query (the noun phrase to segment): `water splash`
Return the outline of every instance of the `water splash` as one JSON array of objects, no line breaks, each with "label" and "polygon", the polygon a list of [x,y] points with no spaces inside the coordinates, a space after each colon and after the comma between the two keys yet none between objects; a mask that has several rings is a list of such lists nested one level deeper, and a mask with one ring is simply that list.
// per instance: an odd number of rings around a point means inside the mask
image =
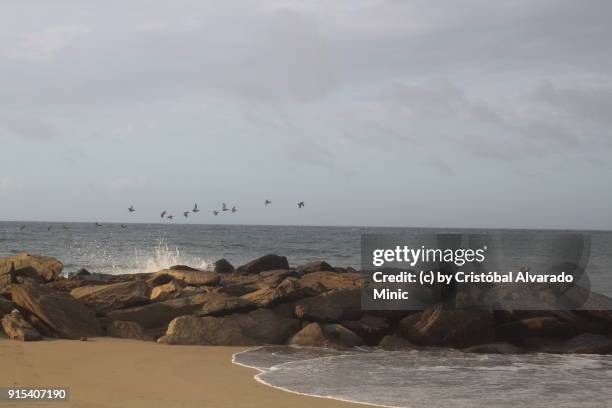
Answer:
[{"label": "water splash", "polygon": [[132,270],[128,271],[122,271],[116,270],[116,273],[130,273],[153,272],[168,268],[175,265],[186,265],[203,270],[208,268],[211,262],[205,258],[183,254],[178,247],[171,248],[164,238],[160,238],[152,252],[148,250],[134,249],[134,266]]}]

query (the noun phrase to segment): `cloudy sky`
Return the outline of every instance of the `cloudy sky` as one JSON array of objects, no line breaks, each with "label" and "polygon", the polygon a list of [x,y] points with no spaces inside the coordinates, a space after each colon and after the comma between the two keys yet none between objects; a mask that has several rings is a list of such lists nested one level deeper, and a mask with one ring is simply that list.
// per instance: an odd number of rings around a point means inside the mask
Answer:
[{"label": "cloudy sky", "polygon": [[[162,209],[178,213],[197,201],[204,211],[186,222],[213,223],[422,226],[461,227],[612,228],[612,5],[607,1],[472,1],[459,7],[455,1],[346,0],[296,1],[27,1],[2,0],[0,12],[0,220],[156,222]],[[224,201],[241,209],[236,215],[215,218],[210,211]],[[132,203],[139,210],[131,217],[125,209]],[[298,199],[307,202],[304,210],[296,209]],[[271,198],[273,206],[264,209],[263,200]]]}]

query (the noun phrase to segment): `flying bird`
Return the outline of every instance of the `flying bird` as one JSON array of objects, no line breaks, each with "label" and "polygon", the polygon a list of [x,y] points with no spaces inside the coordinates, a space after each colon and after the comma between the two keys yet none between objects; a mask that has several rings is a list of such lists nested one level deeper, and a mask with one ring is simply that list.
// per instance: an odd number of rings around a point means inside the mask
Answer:
[{"label": "flying bird", "polygon": [[216,216],[218,216],[219,212],[220,211],[214,210],[213,209],[213,214]]},{"label": "flying bird", "polygon": [[22,231],[27,227],[25,225],[21,225],[20,227],[20,231]]},{"label": "flying bird", "polygon": [[63,225],[63,229],[67,230],[70,228],[66,225]]},{"label": "flying bird", "polygon": [[304,201],[300,201],[300,203],[299,201],[297,205],[298,207],[299,208],[303,208],[305,204],[304,205]]},{"label": "flying bird", "polygon": [[200,211],[196,202],[194,205],[194,208],[192,210],[193,213],[196,213]]},{"label": "flying bird", "polygon": [[265,201],[265,206],[266,206],[272,203],[271,200],[267,199]]},{"label": "flying bird", "polygon": [[132,213],[136,211],[133,205],[131,205],[128,209],[129,212]]},{"label": "flying bird", "polygon": [[161,218],[164,218],[166,216],[167,212],[165,209],[160,215]]},{"label": "flying bird", "polygon": [[94,224],[98,227],[102,226],[102,224],[98,222],[97,222]]},{"label": "flying bird", "polygon": [[170,215],[172,214],[166,216],[168,217],[165,217],[171,220],[173,220],[174,216],[175,215]]},{"label": "flying bird", "polygon": [[234,213],[238,211],[236,207],[237,206],[233,206],[231,210],[232,213]]},{"label": "flying bird", "polygon": [[222,204],[222,211],[229,211],[229,209],[224,201]]},{"label": "flying bird", "polygon": [[126,228],[128,227],[124,224],[121,224],[121,228]]},{"label": "flying bird", "polygon": [[48,226],[47,230],[50,231],[51,231],[52,227],[53,226]]},{"label": "flying bird", "polygon": [[185,218],[187,218],[190,212],[189,211],[185,211],[183,214]]}]

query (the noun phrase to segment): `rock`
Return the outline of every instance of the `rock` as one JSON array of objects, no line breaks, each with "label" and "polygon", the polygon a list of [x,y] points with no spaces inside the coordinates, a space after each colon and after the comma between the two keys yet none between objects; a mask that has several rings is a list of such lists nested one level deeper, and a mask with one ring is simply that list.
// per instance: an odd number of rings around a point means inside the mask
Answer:
[{"label": "rock", "polygon": [[352,331],[360,337],[364,339],[365,343],[369,345],[377,345],[383,337],[389,332],[391,328],[389,323],[385,318],[366,315],[355,321],[344,321],[340,324]]},{"label": "rock", "polygon": [[223,258],[214,262],[211,266],[210,270],[215,273],[222,274],[232,273],[236,270],[235,269],[225,258]]},{"label": "rock", "polygon": [[550,316],[536,317],[523,319],[513,322],[503,324],[496,327],[496,333],[498,337],[509,339],[519,339],[528,337],[545,336],[570,337],[576,333],[576,328],[571,324],[556,317]]},{"label": "rock", "polygon": [[276,304],[289,301],[296,300],[306,297],[315,295],[319,292],[307,287],[302,287],[299,280],[295,278],[288,278],[276,287],[266,288],[261,289],[242,296],[242,298],[251,302],[260,307],[270,307]]},{"label": "rock", "polygon": [[17,276],[28,277],[26,278],[37,279],[47,282],[54,280],[59,276],[63,268],[63,264],[55,258],[42,256],[33,255],[23,252],[12,256],[0,258],[0,275],[3,275],[11,270],[11,265],[14,264]]},{"label": "rock", "polygon": [[150,301],[163,301],[180,297],[183,285],[180,281],[174,279],[169,282],[165,284],[154,287],[151,292],[150,297]]},{"label": "rock", "polygon": [[99,313],[105,313],[114,310],[148,303],[149,299],[147,296],[147,287],[144,281],[130,281],[105,285],[85,286],[73,289],[70,293],[75,299],[88,306],[93,308]]},{"label": "rock", "polygon": [[338,324],[320,324],[315,322],[307,325],[290,339],[289,344],[297,346],[324,347],[355,347],[363,344],[363,340],[352,331]]},{"label": "rock", "polygon": [[363,313],[361,309],[361,296],[360,289],[356,288],[354,289],[336,289],[313,297],[305,298],[295,302],[294,309],[294,315],[300,319],[323,322],[339,322],[343,320],[354,320],[360,318]]},{"label": "rock", "polygon": [[237,268],[236,272],[243,274],[256,274],[265,271],[282,269],[289,270],[289,264],[286,257],[270,254],[268,254],[247,263]]},{"label": "rock", "polygon": [[394,334],[392,335],[387,335],[382,338],[378,345],[380,347],[386,350],[391,350],[414,349],[418,348],[412,343],[400,336]]},{"label": "rock", "polygon": [[194,313],[200,310],[204,304],[208,302],[214,294],[205,293],[201,293],[192,296],[184,297],[153,303],[147,305],[117,310],[108,313],[108,316],[114,320],[125,321],[134,321],[140,324],[143,329],[147,331],[163,328],[165,330],[170,321],[177,317]]},{"label": "rock", "polygon": [[91,310],[65,292],[54,291],[41,285],[28,284],[13,285],[11,289],[12,298],[15,303],[38,317],[62,338],[75,339],[84,336],[99,336],[102,332],[99,322],[95,317],[95,312]]},{"label": "rock", "polygon": [[112,321],[106,328],[107,336],[111,337],[120,338],[143,340],[153,340],[153,338],[145,333],[143,329],[138,323],[131,321]]},{"label": "rock", "polygon": [[168,269],[172,270],[181,271],[200,271],[200,269],[195,268],[185,265],[175,265],[168,268]]},{"label": "rock", "polygon": [[80,269],[73,275],[79,277],[85,276],[89,276],[92,274],[87,269],[83,268]]},{"label": "rock", "polygon": [[334,289],[340,289],[361,288],[361,277],[359,274],[330,272],[313,272],[305,275],[300,279],[300,282],[303,287],[310,287],[321,292]]},{"label": "rock", "polygon": [[4,331],[10,339],[24,341],[32,341],[41,340],[42,336],[25,320],[19,311],[16,310],[11,313],[5,315],[1,320],[1,324]]},{"label": "rock", "polygon": [[83,336],[84,337],[80,337],[79,340],[82,341],[88,341],[88,338]]},{"label": "rock", "polygon": [[220,275],[212,272],[193,270],[179,270],[167,269],[156,272],[152,275],[149,281],[151,283],[155,286],[168,283],[173,279],[181,280],[185,285],[196,286],[213,286],[219,283],[220,279]]},{"label": "rock", "polygon": [[439,306],[404,318],[400,322],[400,331],[403,336],[413,343],[428,346],[441,346],[462,348],[490,342],[494,336],[494,320],[492,311],[470,310],[447,310]]},{"label": "rock", "polygon": [[208,295],[207,300],[198,311],[194,312],[194,315],[201,317],[210,316],[221,316],[236,313],[240,313],[254,310],[257,306],[252,302],[242,298],[229,296],[223,293],[212,293]]},{"label": "rock", "polygon": [[3,315],[11,313],[10,312],[15,308],[15,303],[2,297],[0,297],[0,319]]},{"label": "rock", "polygon": [[612,353],[612,339],[603,335],[595,334],[585,333],[573,337],[569,339],[565,339],[540,337],[534,337],[523,340],[522,345],[529,350],[546,353],[565,354],[607,354]]},{"label": "rock", "polygon": [[271,344],[284,344],[289,336],[297,330],[299,324],[298,320],[280,318],[268,309],[259,309],[247,314],[238,314],[222,317],[203,317],[185,316],[177,318],[170,323],[166,335],[159,339],[158,342],[168,344],[188,344],[234,346],[253,346]]},{"label": "rock", "polygon": [[309,263],[302,265],[297,268],[297,271],[302,274],[306,274],[316,272],[335,272],[335,269],[331,265],[324,261],[314,261]]},{"label": "rock", "polygon": [[26,318],[29,322],[36,330],[39,333],[44,337],[51,338],[57,338],[57,336],[48,325],[43,322],[40,318],[33,314],[31,314]]},{"label": "rock", "polygon": [[467,353],[492,354],[520,354],[524,353],[524,350],[510,343],[502,342],[498,342],[496,343],[483,344],[469,347],[462,350]]}]

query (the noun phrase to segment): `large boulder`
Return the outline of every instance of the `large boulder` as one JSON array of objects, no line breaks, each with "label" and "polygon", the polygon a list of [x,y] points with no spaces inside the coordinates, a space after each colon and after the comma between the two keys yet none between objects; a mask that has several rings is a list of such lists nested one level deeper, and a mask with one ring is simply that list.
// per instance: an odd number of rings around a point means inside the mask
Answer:
[{"label": "large boulder", "polygon": [[249,262],[243,265],[238,267],[236,271],[242,274],[256,274],[265,271],[282,269],[287,270],[289,269],[289,264],[287,258],[285,257],[272,254],[268,254],[256,259]]},{"label": "large boulder", "polygon": [[147,287],[145,281],[131,281],[116,283],[107,285],[84,286],[73,289],[70,293],[73,297],[82,303],[94,309],[99,313],[105,313],[114,310],[148,303],[149,299],[147,295]]},{"label": "large boulder", "polygon": [[99,336],[102,332],[99,322],[96,318],[94,312],[65,292],[54,291],[42,285],[28,284],[13,285],[11,289],[12,298],[15,303],[35,315],[48,325],[53,331],[63,338],[74,339]]},{"label": "large boulder", "polygon": [[167,334],[157,341],[168,344],[187,344],[233,346],[253,346],[271,344],[284,344],[289,336],[296,331],[300,323],[294,319],[280,318],[268,309],[259,309],[247,314],[238,314],[222,317],[206,317],[184,316],[173,320],[168,327]]},{"label": "large boulder", "polygon": [[139,324],[135,322],[129,321],[113,321],[107,325],[106,330],[107,336],[111,337],[120,338],[143,340],[153,340],[153,337],[147,335]]},{"label": "large boulder", "polygon": [[462,348],[491,342],[494,337],[494,321],[493,312],[486,310],[447,310],[441,306],[437,306],[420,313],[414,314],[404,318],[400,322],[400,331],[402,335],[415,344],[430,346],[442,346]]},{"label": "large boulder", "polygon": [[216,261],[211,265],[210,270],[215,273],[222,274],[232,273],[236,270],[235,269],[231,263],[224,258],[223,258]]},{"label": "large boulder", "polygon": [[54,280],[59,276],[63,268],[63,264],[58,260],[51,257],[33,255],[23,252],[12,256],[0,258],[0,275],[8,274],[14,264],[17,276],[20,276],[47,282]]},{"label": "large boulder", "polygon": [[1,320],[1,324],[4,331],[9,338],[14,340],[31,341],[41,340],[42,336],[25,320],[19,311],[16,310],[11,313],[4,315]]},{"label": "large boulder", "polygon": [[354,347],[364,344],[363,339],[350,330],[339,324],[320,324],[315,322],[307,325],[289,340],[289,344],[297,346],[324,347]]},{"label": "large boulder", "polygon": [[341,324],[359,336],[364,339],[365,343],[369,345],[377,345],[384,336],[390,332],[391,328],[389,323],[385,318],[369,315],[365,315],[358,320],[352,321],[343,321]]},{"label": "large boulder", "polygon": [[318,294],[318,292],[308,287],[303,287],[298,279],[290,277],[286,279],[276,287],[263,288],[245,295],[242,298],[254,303],[260,307],[270,307],[276,304],[300,299]]},{"label": "large boulder", "polygon": [[224,293],[210,293],[207,298],[207,300],[198,311],[194,312],[194,315],[201,317],[212,316],[222,316],[237,313],[241,313],[254,310],[257,306],[256,304],[248,300],[242,298],[230,296]]},{"label": "large boulder", "polygon": [[514,322],[510,322],[497,326],[496,331],[497,336],[506,339],[519,339],[529,337],[545,336],[564,337],[570,337],[577,333],[576,326],[566,321],[554,316],[544,316],[540,317],[534,317],[522,319]]},{"label": "large boulder", "polygon": [[405,338],[395,334],[390,334],[392,335],[387,335],[382,338],[378,345],[381,348],[385,350],[399,350],[416,349],[417,347],[412,343],[405,339]]},{"label": "large boulder", "polygon": [[361,287],[361,276],[357,273],[318,272],[314,272],[304,275],[300,280],[301,286],[308,287],[321,291],[325,291],[335,289],[344,289],[357,288]]},{"label": "large boulder", "polygon": [[153,287],[150,294],[150,300],[155,302],[168,300],[180,297],[184,284],[180,281],[173,279],[169,282],[158,286]]},{"label": "large boulder", "polygon": [[300,319],[311,321],[326,322],[339,322],[343,320],[355,320],[360,318],[363,313],[361,306],[361,296],[360,289],[355,288],[353,289],[337,289],[312,297],[302,299],[294,303],[294,315]]},{"label": "large boulder", "polygon": [[335,269],[331,265],[324,261],[315,261],[302,265],[301,265],[296,268],[299,273],[306,274],[316,272],[335,272]]},{"label": "large boulder", "polygon": [[0,296],[0,319],[3,315],[11,313],[10,312],[15,308],[15,303]]},{"label": "large boulder", "polygon": [[155,272],[148,281],[154,286],[168,283],[173,279],[181,280],[184,284],[192,286],[213,286],[219,283],[221,277],[217,273],[205,271],[177,269],[167,269]]}]

